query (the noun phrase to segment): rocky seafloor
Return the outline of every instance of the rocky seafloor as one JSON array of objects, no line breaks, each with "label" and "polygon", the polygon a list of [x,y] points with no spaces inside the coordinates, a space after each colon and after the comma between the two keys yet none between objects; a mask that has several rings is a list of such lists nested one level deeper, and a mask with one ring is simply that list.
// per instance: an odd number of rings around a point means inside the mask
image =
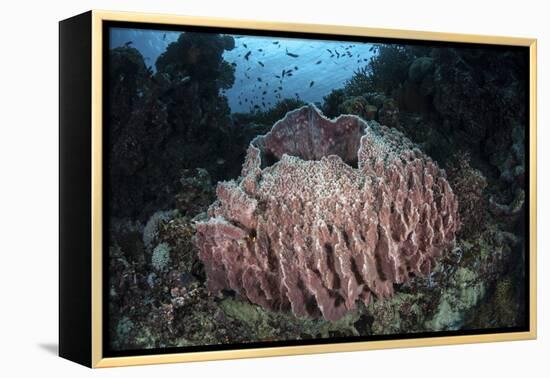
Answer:
[{"label": "rocky seafloor", "polygon": [[[197,220],[204,220],[209,206],[215,201],[217,182],[238,177],[248,144],[256,135],[264,134],[290,110],[302,105],[294,100],[283,101],[270,111],[247,114],[231,114],[218,90],[231,84],[231,69],[215,58],[232,45],[225,37],[215,37],[201,42],[213,49],[204,65],[191,82],[181,82],[191,66],[157,65],[158,73],[147,72],[136,49],[120,48],[112,52],[111,76],[112,89],[134,102],[112,104],[111,166],[110,223],[108,270],[109,343],[112,350],[122,350],[362,336],[399,335],[424,332],[522,327],[525,323],[525,156],[524,149],[525,111],[522,90],[523,59],[516,54],[470,49],[414,47],[382,47],[368,69],[356,73],[344,88],[334,90],[319,106],[328,117],[351,113],[399,130],[442,166],[458,200],[461,225],[454,242],[429,273],[394,285],[394,296],[358,306],[336,321],[294,316],[290,311],[269,311],[229,289],[213,295],[207,288],[205,270],[194,241]],[[122,75],[133,84],[121,86],[116,75]],[[185,51],[188,41],[182,40],[179,49]],[[180,106],[187,110],[174,116]],[[132,72],[119,72],[132,65]],[[189,109],[200,109],[199,115]]]}]

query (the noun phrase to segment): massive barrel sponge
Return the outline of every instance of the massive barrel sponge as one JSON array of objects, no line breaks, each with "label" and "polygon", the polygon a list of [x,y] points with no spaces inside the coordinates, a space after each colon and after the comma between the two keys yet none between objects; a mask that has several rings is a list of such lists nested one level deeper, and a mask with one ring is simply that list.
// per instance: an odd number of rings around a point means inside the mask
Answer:
[{"label": "massive barrel sponge", "polygon": [[380,299],[392,296],[394,284],[406,282],[411,276],[428,274],[436,258],[453,243],[459,223],[457,201],[443,171],[400,132],[351,115],[343,115],[333,120],[326,119],[315,106],[309,105],[290,112],[265,135],[257,137],[250,143],[239,180],[218,183],[217,199],[208,210],[209,219],[197,223],[195,241],[205,267],[209,289],[213,292],[229,289],[270,310],[283,311],[290,309],[297,316],[323,317],[328,320],[337,320],[354,307],[359,299],[368,304],[373,294]]}]

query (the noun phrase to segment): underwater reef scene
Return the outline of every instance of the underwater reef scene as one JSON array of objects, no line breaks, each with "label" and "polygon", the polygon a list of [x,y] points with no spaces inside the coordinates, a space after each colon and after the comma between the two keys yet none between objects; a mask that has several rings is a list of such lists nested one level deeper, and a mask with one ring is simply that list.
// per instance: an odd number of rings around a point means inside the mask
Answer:
[{"label": "underwater reef scene", "polygon": [[509,329],[526,326],[526,195],[527,61],[522,51],[502,48],[415,44],[371,43],[209,33],[112,28],[108,61],[108,260],[108,346],[112,351],[264,342],[385,336],[446,331]]}]

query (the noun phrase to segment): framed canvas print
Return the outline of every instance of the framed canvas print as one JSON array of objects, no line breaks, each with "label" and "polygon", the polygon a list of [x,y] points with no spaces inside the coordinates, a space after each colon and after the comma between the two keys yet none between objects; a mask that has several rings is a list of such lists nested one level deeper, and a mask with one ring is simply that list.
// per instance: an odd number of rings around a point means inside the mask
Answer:
[{"label": "framed canvas print", "polygon": [[176,16],[92,11],[60,22],[60,356],[91,367],[98,367],[526,339],[536,338],[536,40],[322,25],[274,23]]}]

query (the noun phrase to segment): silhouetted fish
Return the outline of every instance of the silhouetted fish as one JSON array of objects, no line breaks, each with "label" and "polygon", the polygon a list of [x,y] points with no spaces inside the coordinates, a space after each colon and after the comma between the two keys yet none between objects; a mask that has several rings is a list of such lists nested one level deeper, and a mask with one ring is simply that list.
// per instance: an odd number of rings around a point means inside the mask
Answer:
[{"label": "silhouetted fish", "polygon": [[260,82],[262,82],[262,79],[259,77],[256,79]]},{"label": "silhouetted fish", "polygon": [[264,66],[264,64],[260,61],[258,61],[258,64],[262,66],[263,68]]},{"label": "silhouetted fish", "polygon": [[277,41],[273,42],[271,42],[275,45],[279,44],[279,42]]},{"label": "silhouetted fish", "polygon": [[294,66],[294,70],[298,70],[298,66]]},{"label": "silhouetted fish", "polygon": [[267,94],[267,91],[263,91],[262,93],[263,95]]},{"label": "silhouetted fish", "polygon": [[246,60],[249,60],[250,54],[251,56],[251,51],[248,51],[244,57]]},{"label": "silhouetted fish", "polygon": [[300,56],[297,54],[292,53],[288,52],[288,49],[286,49],[286,55],[287,55],[291,57],[296,58]]},{"label": "silhouetted fish", "polygon": [[235,67],[238,65],[234,62],[233,62],[230,64],[234,67]]},{"label": "silhouetted fish", "polygon": [[309,85],[309,87],[312,87],[314,85],[314,81],[311,81]]},{"label": "silhouetted fish", "polygon": [[274,76],[279,79],[281,78],[281,76],[277,75]]},{"label": "silhouetted fish", "polygon": [[315,63],[317,65],[323,62],[321,61],[323,60],[320,60]]},{"label": "silhouetted fish", "polygon": [[243,43],[243,45],[246,49],[247,48],[247,44],[245,43]]},{"label": "silhouetted fish", "polygon": [[126,47],[128,47],[133,44],[133,41],[128,41],[123,45]]},{"label": "silhouetted fish", "polygon": [[261,49],[258,49],[259,52],[263,52],[263,49],[259,48]]}]

